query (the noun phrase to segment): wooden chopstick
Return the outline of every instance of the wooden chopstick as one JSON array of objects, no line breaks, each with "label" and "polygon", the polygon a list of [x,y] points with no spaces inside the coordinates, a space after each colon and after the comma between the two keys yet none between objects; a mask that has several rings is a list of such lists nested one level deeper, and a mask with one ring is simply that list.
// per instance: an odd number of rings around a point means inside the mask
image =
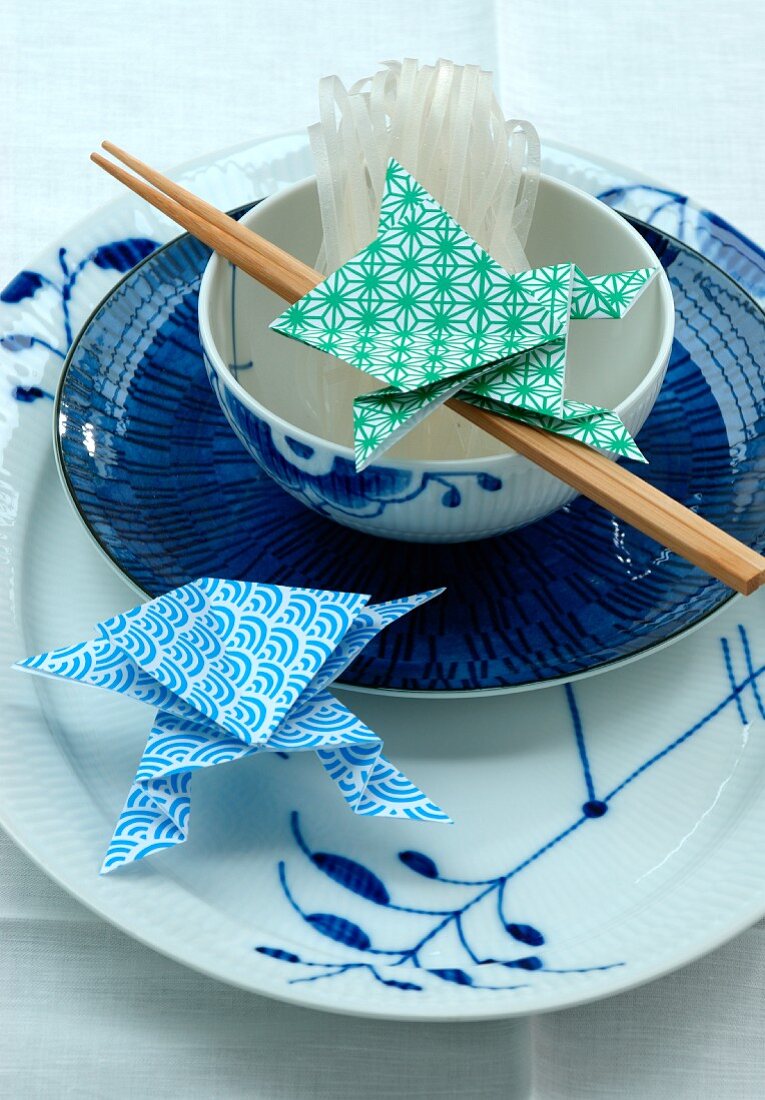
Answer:
[{"label": "wooden chopstick", "polygon": [[[235,220],[146,166],[142,166],[147,175],[164,181],[159,190],[130,174],[97,153],[92,153],[91,160],[205,244],[223,255],[234,264],[289,302],[296,301],[323,280],[323,276],[276,246],[243,227]],[[253,249],[252,237],[258,240],[258,249]],[[185,200],[187,196],[194,200],[192,204]],[[289,259],[292,263],[285,266],[285,259]]]},{"label": "wooden chopstick", "polygon": [[747,546],[603,454],[575,441],[480,410],[455,398],[446,403],[450,408],[576,489],[623,520],[745,595],[754,592],[765,580],[765,558]]},{"label": "wooden chopstick", "polygon": [[[489,413],[455,398],[446,403],[454,411],[644,533],[743,594],[751,594],[765,582],[765,558],[620,465],[582,443]],[[107,172],[243,271],[292,304],[323,280],[324,276],[112,143],[103,142],[103,148],[143,178],[138,178],[94,152],[90,158]]]},{"label": "wooden chopstick", "polygon": [[[248,248],[252,248],[252,237],[256,235],[240,225],[237,221],[179,185],[111,142],[105,141],[101,147],[144,179],[153,184],[162,192],[201,217],[212,225],[233,236]],[[290,292],[300,298],[324,278],[321,274],[262,237],[258,237],[259,251],[269,266],[269,274],[276,272],[283,273],[288,276]],[[284,293],[276,291],[284,298]]]}]

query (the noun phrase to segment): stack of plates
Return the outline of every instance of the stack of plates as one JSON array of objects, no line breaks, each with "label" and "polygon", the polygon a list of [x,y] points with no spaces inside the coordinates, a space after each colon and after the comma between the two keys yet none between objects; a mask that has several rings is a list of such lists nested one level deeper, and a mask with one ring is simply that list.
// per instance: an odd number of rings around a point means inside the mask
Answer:
[{"label": "stack of plates", "polygon": [[[480,543],[391,550],[391,544],[349,531],[304,509],[260,472],[231,434],[205,379],[196,331],[196,294],[208,251],[187,236],[158,248],[173,229],[129,196],[90,217],[18,276],[0,296],[0,346],[4,350],[1,597],[11,617],[3,663],[87,636],[94,621],[205,574],[371,593],[376,600],[446,584],[448,594],[382,635],[345,674],[346,702],[384,738],[392,758],[456,819],[452,828],[352,818],[319,778],[313,754],[263,758],[212,771],[198,780],[191,838],[186,845],[103,880],[96,872],[147,734],[143,710],[117,697],[1,672],[6,731],[0,752],[0,816],[10,833],[53,877],[114,924],[189,965],[258,992],[326,1009],[398,1018],[461,1019],[506,1016],[578,1003],[635,985],[694,958],[758,918],[765,909],[765,799],[761,796],[765,749],[765,636],[759,595],[745,601],[583,499],[525,530]],[[639,439],[653,483],[760,550],[765,544],[762,420],[765,403],[765,318],[753,297],[765,291],[765,255],[719,218],[634,173],[583,154],[548,146],[542,169],[593,192],[633,217],[668,271],[677,309],[676,339],[665,386]],[[202,159],[179,174],[185,184],[222,208],[235,208],[311,172],[306,141],[293,135]]]}]

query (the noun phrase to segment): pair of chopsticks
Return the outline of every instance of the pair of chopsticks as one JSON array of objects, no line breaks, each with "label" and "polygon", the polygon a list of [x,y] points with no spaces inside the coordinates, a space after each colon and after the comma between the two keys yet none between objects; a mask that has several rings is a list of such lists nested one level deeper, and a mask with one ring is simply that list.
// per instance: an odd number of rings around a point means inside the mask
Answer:
[{"label": "pair of chopsticks", "polygon": [[[765,558],[615,462],[582,443],[486,412],[454,398],[446,404],[454,411],[650,537],[743,594],[751,594],[765,582]],[[99,166],[205,244],[291,304],[299,299],[324,279],[321,274],[110,142],[104,142],[102,148],[137,174],[132,175],[97,152],[90,157]]]}]

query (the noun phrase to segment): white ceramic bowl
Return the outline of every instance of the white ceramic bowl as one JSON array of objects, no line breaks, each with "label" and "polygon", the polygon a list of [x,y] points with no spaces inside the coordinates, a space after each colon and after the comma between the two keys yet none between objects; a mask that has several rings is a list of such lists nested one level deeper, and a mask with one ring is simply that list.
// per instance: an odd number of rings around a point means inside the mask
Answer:
[{"label": "white ceramic bowl", "polygon": [[[577,495],[568,486],[444,408],[436,411],[361,475],[355,473],[352,445],[352,397],[378,387],[378,382],[349,365],[269,330],[268,325],[286,306],[282,300],[214,254],[204,272],[199,301],[199,326],[208,374],[225,415],[247,450],[284,488],[313,509],[345,525],[388,538],[426,542],[468,541],[494,535],[537,521]],[[615,409],[634,436],[653,406],[664,377],[674,331],[674,308],[668,281],[663,269],[623,320],[574,323],[569,336],[567,396]],[[571,259],[589,274],[659,265],[656,255],[632,226],[610,208],[578,189],[543,176],[526,253],[533,267]],[[241,222],[311,265],[316,263],[321,233],[315,180],[311,177],[273,195],[245,215]]]}]

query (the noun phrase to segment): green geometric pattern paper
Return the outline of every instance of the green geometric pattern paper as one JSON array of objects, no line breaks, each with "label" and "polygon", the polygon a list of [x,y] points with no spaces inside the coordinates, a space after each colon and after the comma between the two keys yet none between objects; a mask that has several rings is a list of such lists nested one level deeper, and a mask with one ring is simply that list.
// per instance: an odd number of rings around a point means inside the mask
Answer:
[{"label": "green geometric pattern paper", "polygon": [[480,408],[557,434],[566,436],[615,456],[627,458],[646,463],[646,459],[620,419],[613,411],[574,401],[565,401],[562,418],[549,417],[507,406],[486,398],[462,392],[460,398]]},{"label": "green geometric pattern paper", "polygon": [[413,428],[435,409],[460,392],[468,379],[480,379],[495,367],[477,369],[467,376],[462,375],[457,378],[449,378],[409,391],[403,391],[391,386],[355,398],[353,404],[354,444],[356,470],[361,471],[374,459],[387,450],[404,434]]},{"label": "green geometric pattern paper", "polygon": [[487,367],[477,368],[470,375],[447,379],[408,391],[401,391],[392,386],[356,398],[353,405],[355,458],[357,470],[361,470],[392,446],[400,437],[418,424],[433,410],[459,392],[463,397],[470,393],[543,415],[558,417],[564,414],[565,339],[559,339]]},{"label": "green geometric pattern paper", "polygon": [[504,361],[484,372],[476,379],[465,384],[464,391],[543,415],[558,416],[563,414],[566,355],[566,339],[554,340]]},{"label": "green geometric pattern paper", "polygon": [[511,274],[498,265],[396,161],[390,161],[377,238],[271,323],[271,328],[338,357],[392,386],[408,391],[508,357],[566,334],[571,300],[573,266],[569,262]]},{"label": "green geometric pattern paper", "polygon": [[388,388],[356,398],[353,411],[356,467],[359,472],[445,400],[458,393],[472,403],[620,455],[643,459],[618,417],[607,410],[565,401],[566,341],[570,319],[622,318],[656,273],[652,268],[589,277],[568,261],[512,274],[500,267],[399,163],[390,159],[375,240],[272,322],[270,328],[342,359],[386,383]]},{"label": "green geometric pattern paper", "polygon": [[647,268],[623,272],[618,272],[594,276],[588,276],[575,266],[574,271],[571,310],[571,319],[621,319],[646,288],[657,273],[657,269]]},{"label": "green geometric pattern paper", "polygon": [[355,460],[359,472],[449,398],[458,395],[460,399],[491,412],[558,434],[564,435],[618,457],[647,462],[644,456],[615,412],[584,403],[565,400],[558,416],[521,408],[480,394],[480,384],[460,389],[460,383],[449,379],[407,393],[391,387],[355,398],[353,407]]},{"label": "green geometric pattern paper", "polygon": [[460,390],[462,382],[451,379],[445,380],[407,392],[391,386],[356,398],[353,403],[354,449],[356,470],[361,471],[374,459],[390,447],[404,434],[416,426],[426,416]]}]

